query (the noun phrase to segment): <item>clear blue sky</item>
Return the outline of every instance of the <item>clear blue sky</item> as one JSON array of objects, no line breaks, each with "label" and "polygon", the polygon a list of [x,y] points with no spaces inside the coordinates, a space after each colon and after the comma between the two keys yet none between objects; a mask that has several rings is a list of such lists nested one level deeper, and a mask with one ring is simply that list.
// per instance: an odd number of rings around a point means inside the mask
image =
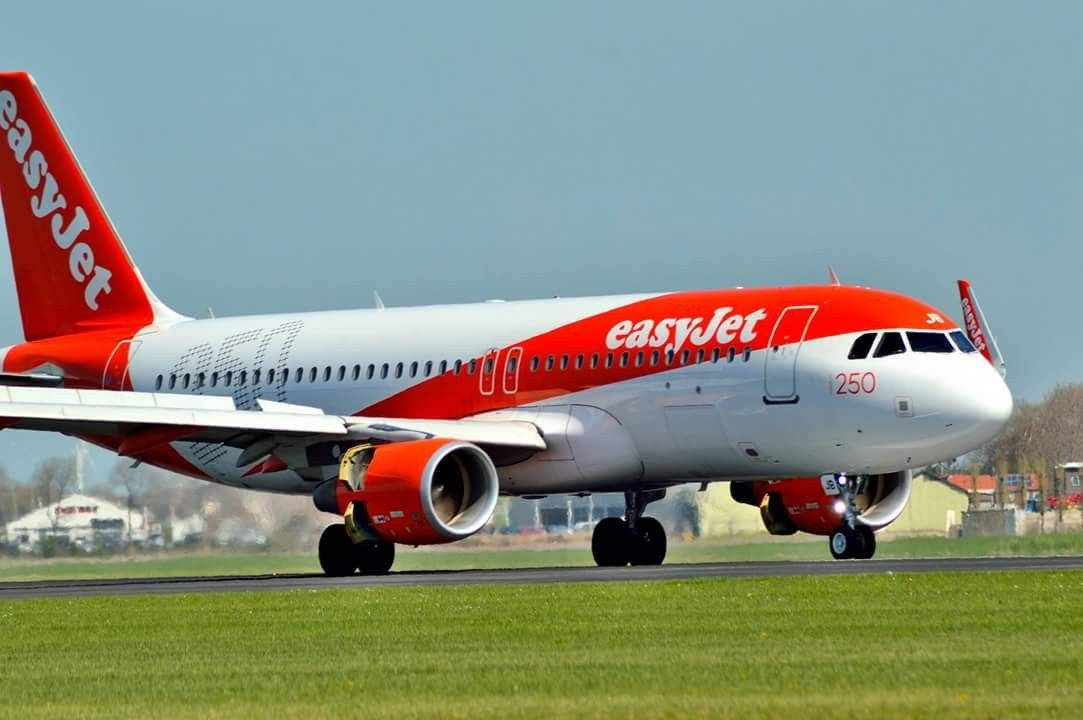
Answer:
[{"label": "clear blue sky", "polygon": [[[182,312],[225,314],[366,306],[377,287],[389,305],[823,281],[831,263],[844,281],[904,291],[959,315],[953,280],[972,279],[1009,362],[1009,381],[1018,397],[1035,400],[1059,382],[1083,381],[1079,324],[1083,221],[1083,4],[1067,2],[479,3],[212,3],[187,1],[142,3],[8,3],[0,27],[0,67],[32,71],[145,276],[161,297]],[[38,440],[7,430],[0,434],[0,461],[18,476],[70,442]],[[13,284],[0,281],[0,341],[21,339]],[[0,253],[0,277],[10,277],[7,253]]]}]

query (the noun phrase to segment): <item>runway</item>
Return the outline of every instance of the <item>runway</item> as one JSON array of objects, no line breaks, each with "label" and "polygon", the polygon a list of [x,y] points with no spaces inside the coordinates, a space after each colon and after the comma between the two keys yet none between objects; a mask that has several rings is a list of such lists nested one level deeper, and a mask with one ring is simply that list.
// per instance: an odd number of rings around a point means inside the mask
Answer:
[{"label": "runway", "polygon": [[898,560],[787,562],[750,562],[691,564],[614,568],[582,567],[416,572],[392,573],[386,576],[330,578],[317,574],[147,578],[125,579],[36,581],[0,583],[0,600],[116,595],[182,594],[214,592],[235,592],[493,584],[535,584],[601,582],[633,582],[719,578],[747,578],[943,572],[972,572],[1038,570],[1083,570],[1083,556],[1055,556],[1051,557],[906,559]]}]

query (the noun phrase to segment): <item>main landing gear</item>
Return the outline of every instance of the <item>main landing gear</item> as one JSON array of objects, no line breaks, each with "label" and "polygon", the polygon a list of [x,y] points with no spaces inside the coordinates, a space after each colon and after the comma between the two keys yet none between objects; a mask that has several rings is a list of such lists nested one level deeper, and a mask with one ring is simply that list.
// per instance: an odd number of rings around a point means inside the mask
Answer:
[{"label": "main landing gear", "polygon": [[363,540],[355,544],[349,536],[343,523],[336,523],[327,527],[321,536],[318,547],[319,561],[322,568],[328,576],[337,577],[352,575],[357,570],[363,575],[377,575],[386,574],[394,563],[395,547],[393,543],[374,540]]},{"label": "main landing gear", "polygon": [[876,547],[876,537],[871,527],[857,523],[858,511],[856,501],[864,483],[864,477],[848,478],[841,474],[836,481],[840,491],[840,502],[844,504],[843,523],[829,535],[829,548],[834,559],[871,559],[875,553]]},{"label": "main landing gear", "polygon": [[665,489],[646,491],[625,491],[625,518],[610,517],[602,520],[595,527],[592,538],[592,554],[597,565],[605,567],[616,567],[630,565],[661,565],[666,555],[666,535],[662,524],[655,518],[641,516],[647,504],[665,496]]}]

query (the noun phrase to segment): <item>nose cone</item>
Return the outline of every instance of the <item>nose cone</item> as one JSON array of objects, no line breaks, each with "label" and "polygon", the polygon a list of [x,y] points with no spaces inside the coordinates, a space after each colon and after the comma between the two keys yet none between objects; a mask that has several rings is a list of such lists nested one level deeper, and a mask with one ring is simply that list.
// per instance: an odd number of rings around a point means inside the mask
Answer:
[{"label": "nose cone", "polygon": [[1011,392],[1001,375],[987,363],[983,363],[982,368],[969,376],[966,381],[960,383],[960,390],[966,395],[960,399],[963,421],[969,426],[971,436],[975,446],[983,444],[996,436],[1006,424],[1013,411],[1013,400]]}]

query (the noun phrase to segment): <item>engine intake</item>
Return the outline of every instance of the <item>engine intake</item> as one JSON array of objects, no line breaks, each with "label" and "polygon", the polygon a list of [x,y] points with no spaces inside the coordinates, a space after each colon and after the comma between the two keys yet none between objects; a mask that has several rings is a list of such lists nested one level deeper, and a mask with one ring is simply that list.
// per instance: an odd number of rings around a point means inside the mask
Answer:
[{"label": "engine intake", "polygon": [[347,515],[347,526],[370,538],[409,544],[438,544],[462,539],[480,530],[491,517],[498,499],[499,483],[495,466],[487,454],[472,443],[437,438],[379,445],[360,445],[349,449],[341,459],[338,479],[319,487],[312,497],[318,509]]}]

